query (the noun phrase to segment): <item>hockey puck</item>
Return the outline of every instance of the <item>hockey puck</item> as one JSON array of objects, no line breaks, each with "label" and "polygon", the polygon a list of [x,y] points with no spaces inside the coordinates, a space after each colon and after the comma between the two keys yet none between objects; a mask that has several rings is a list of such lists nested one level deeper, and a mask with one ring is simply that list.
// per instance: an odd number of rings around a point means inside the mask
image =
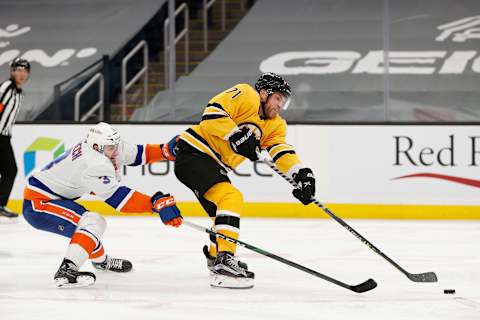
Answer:
[{"label": "hockey puck", "polygon": [[444,289],[444,294],[455,294],[455,289]]}]

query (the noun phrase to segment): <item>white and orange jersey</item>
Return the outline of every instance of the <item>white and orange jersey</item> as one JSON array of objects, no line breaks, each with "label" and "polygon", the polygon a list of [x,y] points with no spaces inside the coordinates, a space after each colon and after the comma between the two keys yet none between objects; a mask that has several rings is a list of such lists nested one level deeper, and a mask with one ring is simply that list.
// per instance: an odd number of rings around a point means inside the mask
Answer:
[{"label": "white and orange jersey", "polygon": [[65,152],[42,169],[34,171],[29,178],[23,196],[27,200],[42,199],[46,200],[59,199],[77,199],[86,194],[95,195],[117,210],[124,212],[147,212],[151,210],[150,197],[121,184],[120,168],[124,165],[135,166],[143,164],[165,160],[159,144],[133,145],[123,141],[119,145],[118,154],[114,163],[104,155],[94,150],[83,141]]}]

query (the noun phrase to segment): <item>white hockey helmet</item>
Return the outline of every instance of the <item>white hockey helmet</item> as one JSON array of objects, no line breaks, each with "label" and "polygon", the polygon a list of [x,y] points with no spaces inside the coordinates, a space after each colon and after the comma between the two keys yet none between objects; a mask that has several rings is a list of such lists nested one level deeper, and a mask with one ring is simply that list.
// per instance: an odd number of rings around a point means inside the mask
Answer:
[{"label": "white hockey helmet", "polygon": [[100,122],[92,127],[90,129],[86,139],[86,143],[93,149],[101,153],[104,153],[104,146],[110,146],[119,145],[120,141],[120,135],[119,131],[109,124],[104,122]]}]

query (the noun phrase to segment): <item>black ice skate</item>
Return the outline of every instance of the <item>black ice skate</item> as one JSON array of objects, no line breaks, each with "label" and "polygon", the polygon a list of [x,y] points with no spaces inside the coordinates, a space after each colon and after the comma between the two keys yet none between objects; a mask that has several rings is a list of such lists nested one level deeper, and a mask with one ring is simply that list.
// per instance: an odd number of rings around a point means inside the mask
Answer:
[{"label": "black ice skate", "polygon": [[104,271],[108,271],[120,273],[123,273],[131,271],[132,267],[132,263],[129,261],[124,259],[110,258],[107,254],[105,261],[101,263],[96,263],[92,261],[92,265],[97,269]]},{"label": "black ice skate", "polygon": [[210,284],[212,287],[216,287],[236,289],[246,289],[253,288],[254,284],[254,273],[241,266],[239,261],[235,258],[233,254],[229,252],[219,252],[211,273],[211,280]]},{"label": "black ice skate", "polygon": [[[204,245],[203,250],[203,252],[206,258],[207,262],[207,267],[210,272],[213,272],[213,267],[214,269],[216,257],[211,256],[207,245]],[[238,260],[238,264],[240,267],[245,269],[248,270],[248,266],[247,264],[243,262]]]},{"label": "black ice skate", "polygon": [[14,223],[18,222],[18,214],[14,212],[13,212],[6,207],[4,206],[0,206],[0,223]]},{"label": "black ice skate", "polygon": [[54,277],[55,285],[59,288],[72,288],[83,287],[93,285],[96,279],[95,273],[87,272],[82,272],[78,271],[78,268],[75,263],[67,259],[64,259],[59,269],[56,273]]}]

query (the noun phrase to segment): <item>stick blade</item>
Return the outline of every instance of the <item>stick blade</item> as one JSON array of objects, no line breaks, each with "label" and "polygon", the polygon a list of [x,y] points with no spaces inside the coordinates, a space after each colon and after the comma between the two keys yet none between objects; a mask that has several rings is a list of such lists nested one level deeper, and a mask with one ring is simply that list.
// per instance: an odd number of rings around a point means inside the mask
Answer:
[{"label": "stick blade", "polygon": [[415,282],[437,282],[438,280],[436,274],[433,272],[425,272],[427,273],[413,274],[407,274],[407,277],[411,280]]},{"label": "stick blade", "polygon": [[377,285],[376,281],[371,278],[366,281],[360,284],[354,286],[350,286],[350,290],[351,290],[357,293],[361,293],[372,290],[373,289],[377,287]]}]

